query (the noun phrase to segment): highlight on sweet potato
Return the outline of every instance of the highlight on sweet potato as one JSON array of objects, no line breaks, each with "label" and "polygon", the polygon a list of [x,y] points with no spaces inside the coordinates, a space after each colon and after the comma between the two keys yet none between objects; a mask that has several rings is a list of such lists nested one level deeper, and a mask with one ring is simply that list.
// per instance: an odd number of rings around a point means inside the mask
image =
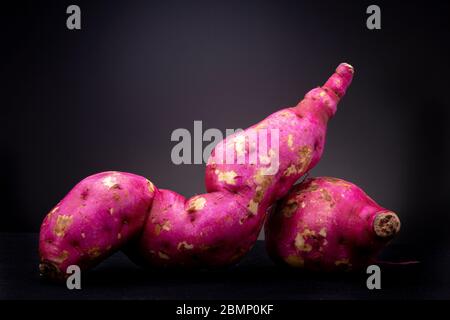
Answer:
[{"label": "highlight on sweet potato", "polygon": [[143,177],[129,173],[113,171],[100,173],[87,177],[76,185],[46,216],[41,226],[39,243],[40,263],[39,267],[41,275],[54,279],[62,279],[66,277],[66,270],[69,265],[77,265],[83,270],[93,266],[120,248],[141,230],[151,206],[156,189],[150,181]]},{"label": "highlight on sweet potato", "polygon": [[377,256],[384,247],[400,231],[400,221],[397,215],[393,212],[380,206],[358,187],[351,183],[340,179],[327,177],[320,177],[307,180],[293,188],[291,192],[279,202],[269,215],[265,225],[266,246],[270,256],[275,262],[291,266],[320,271],[357,270],[374,263]]},{"label": "highlight on sweet potato", "polygon": [[[343,63],[323,86],[311,90],[297,106],[278,111],[257,124],[242,132],[238,132],[226,138],[215,147],[207,164],[205,181],[207,193],[187,199],[173,192],[165,190],[157,191],[151,211],[141,236],[130,250],[135,257],[138,252],[139,260],[150,266],[225,266],[238,261],[254,244],[263,225],[267,210],[275,201],[286,195],[293,184],[308,171],[317,164],[323,152],[327,122],[334,115],[338,103],[351,83],[354,71],[350,65]],[[267,144],[262,144],[250,137],[264,137]]]}]

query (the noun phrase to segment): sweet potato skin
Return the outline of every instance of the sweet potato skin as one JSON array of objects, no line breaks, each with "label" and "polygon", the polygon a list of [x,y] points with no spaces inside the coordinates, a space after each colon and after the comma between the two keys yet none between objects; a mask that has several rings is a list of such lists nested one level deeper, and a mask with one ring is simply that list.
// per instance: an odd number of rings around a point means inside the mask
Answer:
[{"label": "sweet potato skin", "polygon": [[[207,162],[205,181],[207,194],[198,195],[188,200],[177,194],[167,190],[162,190],[157,194],[150,214],[141,236],[136,245],[140,254],[144,264],[152,266],[224,266],[237,262],[253,246],[263,225],[267,210],[274,202],[285,195],[296,181],[318,163],[324,148],[327,121],[335,114],[337,104],[351,82],[353,75],[353,68],[347,64],[341,64],[323,87],[311,90],[297,106],[280,110],[243,132],[236,133],[228,137],[216,146]],[[267,148],[264,153],[259,143],[253,144],[249,137],[257,136],[262,132],[266,134]],[[234,161],[226,161],[226,154],[234,154]],[[272,139],[273,130],[277,131],[277,139]],[[272,172],[269,168],[273,166],[276,161],[276,170]],[[250,158],[257,159],[257,163],[250,163]],[[238,156],[246,160],[239,163]]]},{"label": "sweet potato skin", "polygon": [[142,229],[152,202],[156,189],[150,181],[138,175],[122,172],[111,171],[95,174],[84,179],[75,186],[46,216],[41,226],[39,243],[40,265],[40,271],[43,276],[55,279],[61,279],[66,277],[66,270],[69,265],[77,265],[83,270],[91,267],[119,249]]},{"label": "sweet potato skin", "polygon": [[162,267],[222,267],[231,264],[247,252],[256,239],[261,226],[253,224],[247,224],[241,219],[247,216],[247,211],[240,196],[226,192],[215,192],[198,195],[189,199],[169,190],[159,190],[156,194],[145,228],[136,245],[140,256],[138,259],[131,257],[136,262],[143,261],[145,266]]},{"label": "sweet potato skin", "polygon": [[269,254],[274,261],[291,266],[320,271],[358,270],[373,262],[379,253],[400,229],[400,221],[395,213],[380,206],[358,187],[352,183],[339,179],[327,177],[321,177],[307,180],[296,186],[292,190],[276,207],[269,215],[265,225],[266,244]]}]

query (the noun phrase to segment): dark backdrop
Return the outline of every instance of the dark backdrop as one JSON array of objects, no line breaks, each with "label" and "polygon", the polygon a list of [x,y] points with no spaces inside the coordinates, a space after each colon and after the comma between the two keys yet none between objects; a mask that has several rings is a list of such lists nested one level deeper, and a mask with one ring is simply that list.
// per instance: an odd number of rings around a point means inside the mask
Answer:
[{"label": "dark backdrop", "polygon": [[[13,4],[2,4],[1,89],[2,122],[1,129],[1,231],[38,231],[43,216],[82,178],[99,171],[120,170],[147,176],[159,187],[173,189],[188,196],[203,192],[204,165],[173,165],[170,159],[172,130],[185,127],[193,132],[193,120],[202,120],[205,128],[245,128],[282,107],[295,105],[308,90],[322,83],[342,60],[351,63],[356,69],[355,79],[336,116],[330,123],[324,157],[312,174],[340,177],[355,182],[382,205],[398,212],[403,222],[402,232],[397,241],[440,249],[437,243],[448,244],[450,159],[449,128],[449,63],[448,36],[450,7],[448,2],[427,1],[422,4],[376,1],[382,10],[382,30],[370,31],[365,27],[367,2],[362,1],[76,1],[17,1]],[[82,31],[66,30],[66,7],[73,3],[80,5],[82,12]]]}]

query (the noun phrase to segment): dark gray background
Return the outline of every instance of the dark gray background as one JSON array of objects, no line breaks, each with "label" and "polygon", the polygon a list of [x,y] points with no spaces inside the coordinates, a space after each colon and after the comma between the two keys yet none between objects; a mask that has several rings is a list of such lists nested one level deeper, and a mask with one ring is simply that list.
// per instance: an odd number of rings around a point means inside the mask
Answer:
[{"label": "dark gray background", "polygon": [[[169,154],[175,143],[169,140],[175,128],[188,128],[192,133],[194,120],[202,120],[205,128],[246,128],[282,107],[295,105],[308,90],[323,83],[341,61],[353,64],[356,71],[355,80],[330,124],[324,158],[311,174],[340,177],[356,183],[382,205],[399,213],[404,227],[397,242],[428,246],[438,251],[440,244],[448,245],[450,159],[449,130],[449,63],[448,36],[450,7],[448,3],[429,1],[421,5],[411,3],[376,1],[382,10],[382,30],[370,31],[365,27],[366,9],[371,2],[356,1],[260,1],[20,1],[2,6],[1,93],[2,118],[1,133],[1,231],[38,231],[42,218],[79,180],[96,172],[108,170],[128,171],[149,177],[159,188],[169,188],[188,196],[203,192],[204,165],[173,165]],[[82,12],[82,31],[66,30],[66,7],[73,3],[80,5]]]}]

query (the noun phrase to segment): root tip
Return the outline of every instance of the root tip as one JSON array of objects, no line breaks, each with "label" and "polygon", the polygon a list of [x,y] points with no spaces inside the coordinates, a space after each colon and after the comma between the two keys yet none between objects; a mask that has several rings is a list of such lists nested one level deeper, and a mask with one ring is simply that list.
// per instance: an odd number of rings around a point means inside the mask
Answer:
[{"label": "root tip", "polygon": [[337,67],[336,72],[337,73],[343,77],[350,79],[352,78],[355,71],[354,70],[353,66],[347,63],[342,63]]},{"label": "root tip", "polygon": [[376,235],[382,238],[391,238],[395,236],[400,230],[401,225],[400,220],[397,215],[393,212],[387,211],[389,212],[383,212],[378,214],[375,218],[373,224],[373,228]]}]

